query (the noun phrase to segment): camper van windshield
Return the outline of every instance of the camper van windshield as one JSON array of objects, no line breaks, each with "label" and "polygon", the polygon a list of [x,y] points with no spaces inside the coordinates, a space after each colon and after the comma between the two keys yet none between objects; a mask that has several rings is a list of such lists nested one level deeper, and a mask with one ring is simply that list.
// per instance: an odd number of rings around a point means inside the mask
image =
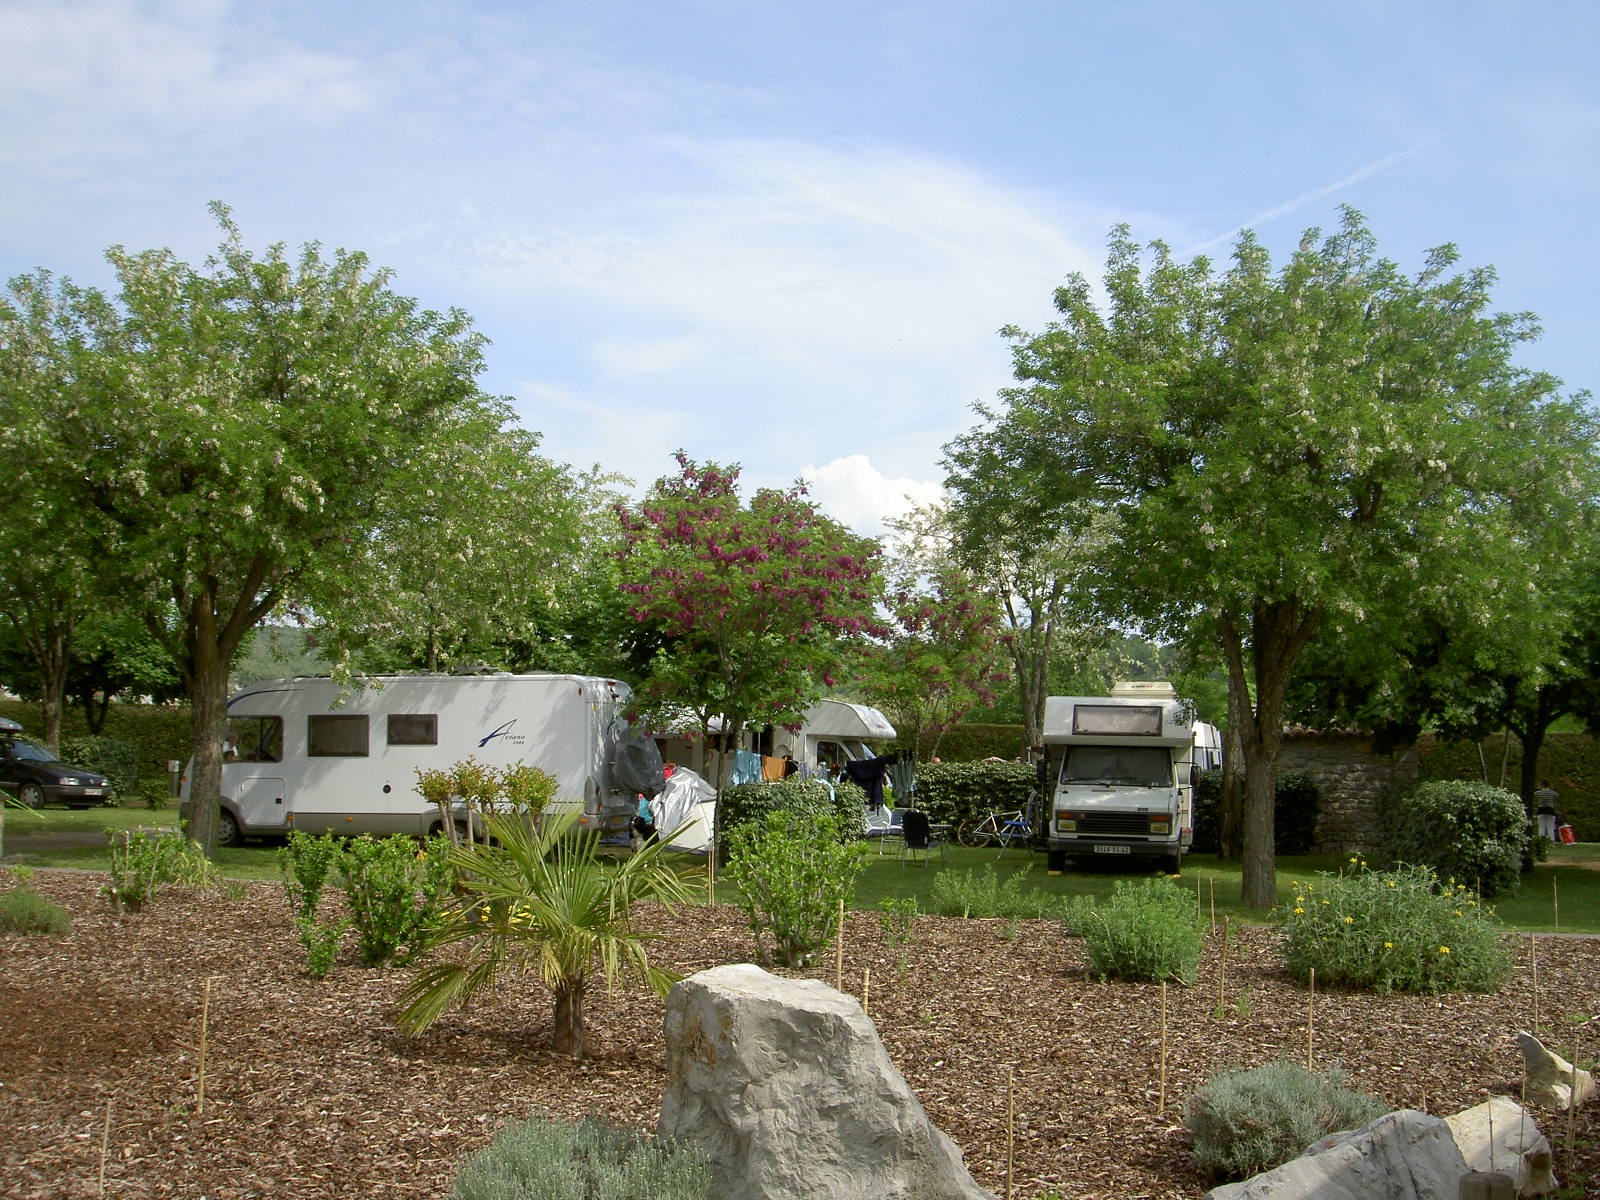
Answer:
[{"label": "camper van windshield", "polygon": [[1167,750],[1155,747],[1124,747],[1076,746],[1070,748],[1064,761],[1060,778],[1062,783],[1095,782],[1156,787],[1170,786],[1172,780],[1170,755]]}]

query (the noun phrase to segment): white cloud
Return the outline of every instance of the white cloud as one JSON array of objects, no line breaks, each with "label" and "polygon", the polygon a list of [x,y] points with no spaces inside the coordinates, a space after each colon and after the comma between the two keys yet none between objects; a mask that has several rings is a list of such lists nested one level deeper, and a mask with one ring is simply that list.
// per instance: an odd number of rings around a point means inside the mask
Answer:
[{"label": "white cloud", "polygon": [[834,460],[820,467],[805,466],[802,474],[810,486],[811,495],[830,516],[861,533],[877,536],[884,531],[887,520],[904,515],[912,509],[936,503],[945,496],[941,483],[902,476],[888,478],[874,467],[865,454],[852,454]]}]

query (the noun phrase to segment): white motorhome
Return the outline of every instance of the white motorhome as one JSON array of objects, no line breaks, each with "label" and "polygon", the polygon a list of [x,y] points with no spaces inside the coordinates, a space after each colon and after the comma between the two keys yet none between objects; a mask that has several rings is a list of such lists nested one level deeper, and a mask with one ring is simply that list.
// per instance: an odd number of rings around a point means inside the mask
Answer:
[{"label": "white motorhome", "polygon": [[1042,737],[1047,758],[1041,763],[1049,870],[1060,871],[1069,856],[1161,859],[1175,873],[1193,841],[1193,786],[1198,728],[1202,747],[1216,744],[1214,728],[1195,721],[1192,705],[1178,699],[1169,683],[1143,682],[1115,684],[1110,697],[1049,697],[1046,701]]},{"label": "white motorhome", "polygon": [[[484,675],[407,674],[369,677],[353,688],[319,676],[261,682],[241,691],[229,699],[217,842],[226,846],[245,836],[284,834],[290,831],[426,835],[442,828],[439,808],[424,801],[415,788],[418,768],[445,769],[469,756],[489,766],[503,767],[522,762],[555,776],[559,790],[546,812],[576,809],[583,825],[609,833],[625,830],[636,805],[635,795],[612,787],[611,766],[624,726],[622,715],[632,692],[625,683],[606,678],[560,674]],[[182,802],[189,800],[187,770]]]}]

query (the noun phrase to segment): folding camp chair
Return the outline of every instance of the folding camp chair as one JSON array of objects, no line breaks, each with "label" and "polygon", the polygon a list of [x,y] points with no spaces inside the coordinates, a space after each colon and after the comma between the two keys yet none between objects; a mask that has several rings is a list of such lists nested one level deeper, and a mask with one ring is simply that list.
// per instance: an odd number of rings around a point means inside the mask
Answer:
[{"label": "folding camp chair", "polygon": [[880,856],[886,853],[886,845],[897,842],[903,849],[904,845],[903,820],[906,810],[897,808],[889,811],[887,825],[877,831],[869,830],[869,836],[877,842],[878,852]]},{"label": "folding camp chair", "polygon": [[943,860],[945,852],[943,839],[935,836],[925,813],[916,809],[904,810],[902,822],[903,837],[901,857],[903,866],[909,857],[919,852],[923,855],[921,861],[924,868],[933,851],[937,850]]}]

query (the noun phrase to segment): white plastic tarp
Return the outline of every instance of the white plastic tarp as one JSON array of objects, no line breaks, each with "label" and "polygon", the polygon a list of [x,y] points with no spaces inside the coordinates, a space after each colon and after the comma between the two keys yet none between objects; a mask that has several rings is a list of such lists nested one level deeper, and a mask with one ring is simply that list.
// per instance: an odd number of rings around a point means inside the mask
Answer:
[{"label": "white plastic tarp", "polygon": [[715,811],[716,789],[690,768],[677,766],[661,791],[651,802],[652,815],[657,830],[663,835],[678,830],[669,847],[679,850],[705,850],[710,842]]}]

